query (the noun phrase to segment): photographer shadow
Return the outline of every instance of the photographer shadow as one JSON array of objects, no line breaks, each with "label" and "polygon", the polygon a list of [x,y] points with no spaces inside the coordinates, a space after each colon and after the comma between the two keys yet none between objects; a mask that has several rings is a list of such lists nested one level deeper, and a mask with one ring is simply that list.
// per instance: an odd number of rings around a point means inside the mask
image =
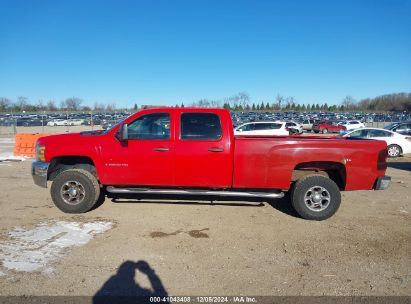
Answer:
[{"label": "photographer shadow", "polygon": [[[168,294],[161,281],[155,272],[146,261],[141,261],[136,262],[130,261],[125,261],[118,269],[117,273],[109,278],[93,297],[93,304],[124,303],[141,303],[148,302],[150,297],[167,297]],[[148,279],[151,285],[151,289],[141,287],[135,279],[136,270],[147,276]]]}]

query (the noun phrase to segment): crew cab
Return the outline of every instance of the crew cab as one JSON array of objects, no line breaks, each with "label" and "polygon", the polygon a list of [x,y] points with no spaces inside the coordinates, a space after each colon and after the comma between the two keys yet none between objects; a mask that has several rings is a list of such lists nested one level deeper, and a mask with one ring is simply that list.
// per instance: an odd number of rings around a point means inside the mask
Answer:
[{"label": "crew cab", "polygon": [[45,188],[51,182],[51,197],[57,207],[66,213],[81,213],[89,211],[105,197],[151,195],[192,195],[211,196],[213,200],[223,197],[230,197],[234,199],[251,197],[266,200],[281,198],[289,191],[292,205],[303,219],[323,220],[333,215],[340,206],[341,198],[340,191],[386,189],[390,182],[390,177],[385,176],[387,149],[386,142],[374,140],[353,140],[335,137],[267,136],[235,136],[229,111],[223,109],[175,108],[157,108],[138,111],[110,130],[57,135],[39,138],[36,144],[36,160],[32,165],[32,174],[35,184]]}]

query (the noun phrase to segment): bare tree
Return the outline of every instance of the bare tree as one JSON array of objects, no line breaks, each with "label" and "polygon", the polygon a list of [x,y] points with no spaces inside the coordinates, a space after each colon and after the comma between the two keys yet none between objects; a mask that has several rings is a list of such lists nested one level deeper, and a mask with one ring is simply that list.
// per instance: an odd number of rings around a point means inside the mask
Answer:
[{"label": "bare tree", "polygon": [[38,100],[37,105],[37,109],[41,111],[45,110],[46,107],[44,105],[43,100],[39,99],[41,100]]},{"label": "bare tree", "polygon": [[353,97],[349,96],[346,96],[342,102],[342,104],[344,107],[344,109],[350,110],[354,108],[355,108],[356,104],[356,102]]},{"label": "bare tree", "polygon": [[7,98],[1,97],[0,100],[0,112],[4,112],[9,108],[7,107],[11,106],[11,101]]},{"label": "bare tree", "polygon": [[80,106],[82,102],[82,100],[80,98],[72,97],[65,100],[66,109],[67,108],[69,110],[75,111],[79,110]]},{"label": "bare tree", "polygon": [[57,109],[56,102],[53,100],[49,100],[47,103],[47,110],[50,111],[56,111]]},{"label": "bare tree", "polygon": [[19,110],[23,111],[27,108],[28,104],[27,98],[22,96],[19,96],[16,104],[19,109]]},{"label": "bare tree", "polygon": [[238,92],[238,98],[239,104],[244,110],[246,107],[249,103],[250,102],[250,98],[247,92],[240,92],[239,94]]},{"label": "bare tree", "polygon": [[284,97],[279,94],[277,94],[276,99],[276,103],[278,107],[278,109],[281,109],[283,101],[284,101]]},{"label": "bare tree", "polygon": [[96,111],[100,111],[104,110],[105,107],[103,103],[101,103],[95,102],[94,105],[94,110]]},{"label": "bare tree", "polygon": [[116,104],[114,103],[109,103],[108,105],[107,103],[106,110],[107,111],[111,112],[115,110],[116,106]]},{"label": "bare tree", "polygon": [[65,101],[61,101],[60,104],[59,108],[61,109],[59,110],[66,110],[67,109],[66,102]]}]

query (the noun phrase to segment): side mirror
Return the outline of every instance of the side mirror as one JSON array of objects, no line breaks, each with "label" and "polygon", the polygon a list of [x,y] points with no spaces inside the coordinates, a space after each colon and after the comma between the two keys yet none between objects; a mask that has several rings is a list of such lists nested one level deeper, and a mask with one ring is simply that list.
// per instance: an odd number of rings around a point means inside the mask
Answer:
[{"label": "side mirror", "polygon": [[128,139],[128,125],[126,123],[122,123],[119,129],[115,135],[117,139],[121,142],[129,140]]}]

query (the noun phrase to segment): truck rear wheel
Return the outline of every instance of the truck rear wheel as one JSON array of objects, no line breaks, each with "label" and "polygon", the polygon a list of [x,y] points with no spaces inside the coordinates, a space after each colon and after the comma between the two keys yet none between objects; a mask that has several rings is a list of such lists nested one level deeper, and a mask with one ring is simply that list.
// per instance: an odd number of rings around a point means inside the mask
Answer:
[{"label": "truck rear wheel", "polygon": [[100,189],[99,184],[95,176],[87,170],[81,169],[69,169],[60,173],[54,180],[51,187],[51,196],[54,203],[60,210],[66,213],[83,213],[88,211],[93,208],[100,196]]},{"label": "truck rear wheel", "polygon": [[333,180],[330,179],[321,175],[308,175],[296,182],[291,192],[291,201],[292,205],[296,211],[302,218],[310,220],[324,220],[335,214],[339,207],[341,202],[341,195],[338,187]]}]

